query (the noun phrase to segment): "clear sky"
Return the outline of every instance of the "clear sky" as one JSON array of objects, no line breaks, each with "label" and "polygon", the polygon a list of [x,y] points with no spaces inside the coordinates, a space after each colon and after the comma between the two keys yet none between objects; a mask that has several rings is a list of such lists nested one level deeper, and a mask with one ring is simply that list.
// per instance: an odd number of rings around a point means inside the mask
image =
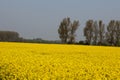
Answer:
[{"label": "clear sky", "polygon": [[81,25],[77,31],[77,40],[83,39],[83,33],[82,31],[86,21],[89,19],[99,20],[103,20],[105,23],[109,23],[107,22],[112,19],[119,20],[120,20],[120,0],[0,0],[0,30],[6,30],[15,31],[19,32],[22,37],[27,38],[35,38],[39,37],[44,39],[53,40],[57,40],[59,39],[57,31],[59,25],[61,20],[67,16],[71,18],[71,20],[79,20]]}]

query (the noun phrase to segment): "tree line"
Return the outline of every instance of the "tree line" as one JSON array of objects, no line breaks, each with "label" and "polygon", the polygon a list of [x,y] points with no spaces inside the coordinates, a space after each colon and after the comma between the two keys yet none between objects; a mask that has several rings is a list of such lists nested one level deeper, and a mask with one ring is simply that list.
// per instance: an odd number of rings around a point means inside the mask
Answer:
[{"label": "tree line", "polygon": [[[110,22],[106,25],[104,24],[102,20],[96,21],[92,20],[88,20],[86,23],[84,28],[83,31],[85,39],[85,41],[80,42],[81,44],[92,45],[107,45],[120,46],[120,21],[118,20],[110,20]],[[80,25],[79,21],[78,20],[74,20],[72,23],[69,17],[65,18],[60,22],[60,24],[58,30],[59,38],[60,38],[62,43],[71,43],[71,44],[75,43],[76,31]]]},{"label": "tree line", "polygon": [[19,37],[19,33],[14,31],[0,31],[0,41],[20,41],[22,39]]},{"label": "tree line", "polygon": [[120,21],[118,20],[110,20],[108,24],[106,26],[102,20],[97,21],[91,20],[86,21],[86,23],[83,29],[83,32],[85,39],[86,40],[82,41],[76,42],[76,34],[77,36],[76,32],[80,25],[80,24],[79,20],[70,21],[72,20],[68,17],[66,18],[64,18],[60,23],[58,29],[59,39],[60,37],[61,41],[58,40],[54,41],[44,40],[40,38],[30,39],[25,39],[21,37],[20,36],[18,32],[12,31],[0,31],[0,41],[15,42],[22,42],[39,43],[57,43],[61,44],[59,43],[68,44],[75,44],[92,45],[98,45],[115,46],[120,46]]},{"label": "tree line", "polygon": [[44,40],[41,38],[27,39],[20,37],[20,34],[18,32],[12,31],[0,31],[0,41],[3,42],[19,42],[32,43],[51,43],[49,44],[54,43],[59,43],[60,45],[60,41],[56,40],[54,41],[48,40]]}]

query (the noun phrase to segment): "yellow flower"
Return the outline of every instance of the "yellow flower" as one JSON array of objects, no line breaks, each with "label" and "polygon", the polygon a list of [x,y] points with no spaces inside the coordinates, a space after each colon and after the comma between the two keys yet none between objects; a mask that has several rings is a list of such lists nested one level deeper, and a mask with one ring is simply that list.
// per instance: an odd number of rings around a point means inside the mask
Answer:
[{"label": "yellow flower", "polygon": [[58,44],[60,45],[54,44],[41,44],[21,43],[16,43],[0,42],[0,79],[15,80],[60,80],[105,80],[113,79],[114,80],[119,80],[120,78],[120,48],[116,47],[112,47],[92,46],[72,45],[64,45]]}]

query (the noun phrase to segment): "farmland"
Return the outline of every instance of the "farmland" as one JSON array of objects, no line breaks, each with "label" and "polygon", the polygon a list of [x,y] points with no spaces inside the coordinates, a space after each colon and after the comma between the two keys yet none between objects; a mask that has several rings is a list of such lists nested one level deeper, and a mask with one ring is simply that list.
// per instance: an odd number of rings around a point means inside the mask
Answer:
[{"label": "farmland", "polygon": [[120,48],[118,47],[111,47],[93,46],[71,45],[51,44],[41,44],[21,43],[13,43],[1,42],[0,45],[0,80],[120,80]]}]

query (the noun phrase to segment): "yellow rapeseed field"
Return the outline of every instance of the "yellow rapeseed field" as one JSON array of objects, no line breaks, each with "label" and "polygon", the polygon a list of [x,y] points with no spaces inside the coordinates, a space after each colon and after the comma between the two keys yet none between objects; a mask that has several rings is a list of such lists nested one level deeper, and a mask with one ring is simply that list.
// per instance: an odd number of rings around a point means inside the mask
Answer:
[{"label": "yellow rapeseed field", "polygon": [[0,80],[120,80],[120,48],[118,47],[110,47],[92,46],[72,45],[68,45],[46,44],[41,44],[21,43],[14,43],[0,42]]}]

